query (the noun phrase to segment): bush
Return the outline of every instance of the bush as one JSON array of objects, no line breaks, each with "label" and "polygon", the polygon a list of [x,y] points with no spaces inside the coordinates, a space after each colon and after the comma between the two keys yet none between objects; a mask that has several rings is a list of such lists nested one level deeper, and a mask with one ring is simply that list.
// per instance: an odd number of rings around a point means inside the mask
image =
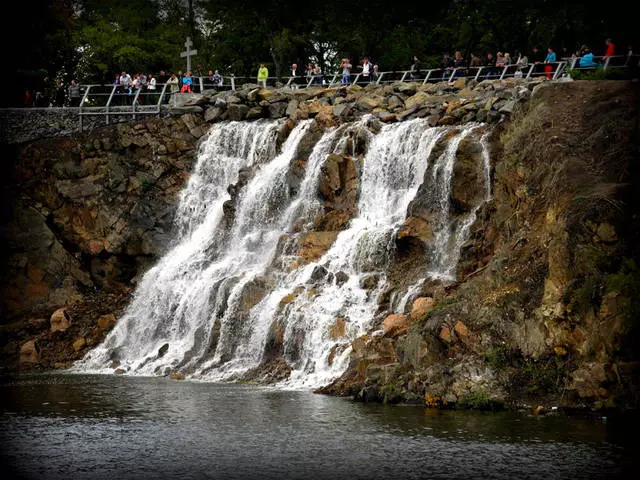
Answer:
[{"label": "bush", "polygon": [[605,70],[600,66],[593,69],[568,69],[567,71],[572,79],[577,80],[597,80],[620,79],[626,78],[624,70],[614,68]]},{"label": "bush", "polygon": [[489,395],[484,389],[476,389],[462,395],[457,404],[457,408],[462,409],[487,410],[492,411],[496,411],[505,409],[505,405],[503,401],[492,398]]}]

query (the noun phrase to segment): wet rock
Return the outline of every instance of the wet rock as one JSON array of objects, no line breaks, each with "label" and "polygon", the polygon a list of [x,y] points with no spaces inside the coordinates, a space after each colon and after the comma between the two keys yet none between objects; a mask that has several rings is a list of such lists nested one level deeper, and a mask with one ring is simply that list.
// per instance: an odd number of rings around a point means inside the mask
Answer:
[{"label": "wet rock", "polygon": [[115,326],[116,322],[116,317],[112,314],[107,314],[99,317],[97,321],[97,325],[100,330],[109,330]]},{"label": "wet rock", "polygon": [[414,319],[423,318],[434,308],[436,304],[435,300],[431,297],[419,297],[414,300],[410,316]]},{"label": "wet rock", "polygon": [[221,119],[221,117],[224,112],[223,108],[217,107],[209,107],[205,112],[204,116],[204,120],[208,122],[215,122]]},{"label": "wet rock", "polygon": [[238,104],[234,103],[228,105],[228,116],[229,120],[236,121],[241,121],[245,119],[249,111],[249,107],[243,104]]},{"label": "wet rock", "polygon": [[80,337],[73,342],[72,347],[75,352],[79,352],[80,350],[84,349],[87,343],[85,338],[84,337]]},{"label": "wet rock", "polygon": [[327,276],[328,272],[326,268],[323,266],[319,265],[314,268],[314,269],[309,279],[309,283],[314,283],[319,282],[325,278]]},{"label": "wet rock", "polygon": [[333,340],[337,340],[344,337],[346,332],[346,322],[344,318],[338,317],[333,324],[329,327],[329,337]]},{"label": "wet rock", "polygon": [[336,285],[341,286],[348,281],[349,277],[349,275],[342,271],[340,271],[335,274],[335,277]]},{"label": "wet rock", "polygon": [[402,225],[397,234],[397,239],[400,240],[408,238],[414,238],[419,240],[424,243],[432,242],[433,236],[433,231],[428,221],[420,217],[414,216],[410,216]]},{"label": "wet rock", "polygon": [[166,354],[169,349],[169,345],[170,344],[166,343],[160,347],[156,358],[161,358]]},{"label": "wet rock", "polygon": [[283,117],[287,115],[288,108],[288,104],[284,102],[278,102],[269,105],[268,110],[270,118],[279,118]]},{"label": "wet rock", "polygon": [[261,118],[264,116],[263,112],[263,108],[259,106],[257,106],[249,109],[246,114],[246,120],[252,120],[256,119]]},{"label": "wet rock", "polygon": [[53,332],[60,330],[63,331],[71,326],[71,318],[68,312],[64,308],[60,308],[53,313],[50,319],[50,325],[51,323],[50,331]]},{"label": "wet rock", "polygon": [[35,341],[36,340],[31,340],[26,342],[21,346],[19,354],[19,364],[36,364],[40,362],[40,353]]},{"label": "wet rock", "polygon": [[359,286],[363,289],[368,290],[374,290],[378,285],[380,278],[378,274],[366,274],[360,278],[359,282]]},{"label": "wet rock", "polygon": [[329,249],[336,239],[339,232],[335,231],[329,232],[310,232],[301,236],[298,240],[299,249],[297,250],[297,254],[307,261],[311,262],[318,259]]},{"label": "wet rock", "polygon": [[411,323],[410,317],[402,314],[391,314],[384,319],[383,324],[383,330],[386,335],[393,336],[397,336],[406,333]]}]

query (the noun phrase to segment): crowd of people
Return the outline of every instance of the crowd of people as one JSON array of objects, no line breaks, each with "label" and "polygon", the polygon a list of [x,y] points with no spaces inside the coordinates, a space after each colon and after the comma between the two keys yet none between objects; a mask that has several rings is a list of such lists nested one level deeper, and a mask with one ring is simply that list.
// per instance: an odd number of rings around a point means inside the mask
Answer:
[{"label": "crowd of people", "polygon": [[[444,81],[470,75],[482,68],[479,73],[483,79],[499,78],[505,67],[513,66],[509,76],[522,77],[533,66],[533,73],[551,79],[557,62],[561,59],[567,61],[574,68],[596,68],[604,64],[608,58],[617,54],[614,42],[608,37],[601,60],[597,61],[592,50],[585,44],[569,55],[565,49],[559,57],[551,46],[544,51],[535,45],[528,56],[517,50],[512,54],[508,52],[488,52],[483,60],[473,52],[466,56],[460,51],[455,51],[454,56],[444,53],[431,79]],[[157,75],[141,73],[130,74],[125,71],[114,75],[112,84],[116,87],[114,94],[126,105],[126,96],[134,96],[140,104],[144,103],[144,94],[161,93],[166,83],[165,95],[161,102],[167,103],[171,95],[197,92],[201,87],[219,90],[224,86],[224,79],[218,70],[210,70],[205,75],[202,66],[198,65],[195,78],[192,71],[172,73],[162,71]],[[83,94],[80,85],[73,79],[67,88],[58,79],[53,86],[45,77],[45,87],[34,94],[29,90],[25,90],[24,106],[79,107]],[[340,62],[341,85],[350,85],[353,73],[358,75],[358,83],[376,82],[380,76],[378,65],[372,63],[368,57],[361,57],[355,73],[350,58],[344,57]],[[327,80],[319,65],[309,63],[303,71],[298,70],[298,64],[294,63],[289,67],[290,73],[288,84],[293,87],[304,86],[308,84],[327,85]],[[423,79],[420,59],[415,55],[410,58],[409,80]],[[261,62],[256,79],[258,84],[266,88],[269,71],[265,64]],[[630,60],[633,55],[632,46],[628,45],[626,64],[635,72],[636,68]]]}]

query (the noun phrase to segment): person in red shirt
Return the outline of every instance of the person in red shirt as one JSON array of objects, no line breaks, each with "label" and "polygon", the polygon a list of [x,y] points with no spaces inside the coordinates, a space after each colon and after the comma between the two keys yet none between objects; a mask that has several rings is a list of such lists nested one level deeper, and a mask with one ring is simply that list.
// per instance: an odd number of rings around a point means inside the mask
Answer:
[{"label": "person in red shirt", "polygon": [[613,43],[611,38],[607,38],[605,41],[606,46],[607,44],[606,51],[604,57],[610,57],[614,55],[615,47],[614,43]]}]

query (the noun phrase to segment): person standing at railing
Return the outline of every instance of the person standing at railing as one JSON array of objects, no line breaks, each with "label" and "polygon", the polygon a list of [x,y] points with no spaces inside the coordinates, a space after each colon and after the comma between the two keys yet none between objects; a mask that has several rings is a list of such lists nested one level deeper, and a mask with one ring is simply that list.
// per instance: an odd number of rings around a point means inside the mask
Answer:
[{"label": "person standing at railing", "polygon": [[589,47],[585,47],[583,51],[583,56],[580,58],[579,65],[580,68],[591,68],[599,66],[594,60],[594,56]]},{"label": "person standing at railing", "polygon": [[269,74],[268,70],[264,63],[261,63],[258,72],[257,79],[259,85],[260,83],[265,90],[267,87],[266,82],[269,75]]},{"label": "person standing at railing", "polygon": [[349,85],[350,83],[350,71],[352,67],[348,58],[343,58],[341,62],[340,66],[342,69],[342,74],[341,85]]},{"label": "person standing at railing", "polygon": [[219,72],[220,71],[216,69],[214,74],[213,77],[213,84],[216,91],[221,87],[223,83],[223,79]]},{"label": "person standing at railing", "polygon": [[439,67],[441,71],[442,69],[442,78],[440,78],[444,81],[447,77],[448,75],[448,71],[451,69],[452,65],[452,61],[450,58],[449,53],[444,53],[441,61]]},{"label": "person standing at railing", "polygon": [[615,52],[615,46],[611,38],[607,38],[605,41],[606,49],[603,59],[604,61],[608,57],[614,56]]},{"label": "person standing at railing", "polygon": [[466,75],[466,62],[460,51],[456,51],[454,57],[453,66],[455,70],[455,76],[458,77]]},{"label": "person standing at railing", "polygon": [[377,83],[379,76],[379,68],[377,64],[374,64],[372,68],[371,78],[372,82]]},{"label": "person standing at railing", "polygon": [[79,107],[81,99],[81,94],[80,87],[75,80],[72,80],[69,89],[69,99],[71,107]]},{"label": "person standing at railing", "polygon": [[486,57],[485,64],[486,70],[485,79],[489,79],[496,74],[496,61],[493,56],[492,52],[488,52]]},{"label": "person standing at railing", "polygon": [[155,93],[156,87],[156,78],[151,74],[149,74],[147,80],[147,88],[149,92]]},{"label": "person standing at railing", "polygon": [[314,70],[314,83],[317,85],[324,85],[324,79],[322,73],[322,71],[319,65],[317,65]]},{"label": "person standing at railing", "polygon": [[411,59],[410,73],[411,71],[410,78],[413,80],[418,79],[420,75],[420,62],[419,58],[415,55],[413,55]]},{"label": "person standing at railing", "polygon": [[166,82],[170,90],[171,95],[177,94],[180,90],[179,81],[175,74],[171,74],[170,78]]},{"label": "person standing at railing", "polygon": [[369,61],[368,57],[364,57],[363,62],[362,60],[362,64],[357,67],[363,70],[361,75],[364,83],[369,83],[370,79],[371,69],[371,64]]},{"label": "person standing at railing", "polygon": [[63,86],[62,82],[59,78],[56,82],[55,101],[55,106],[58,107],[62,107],[64,106],[65,98],[65,90]]},{"label": "person standing at railing", "polygon": [[183,78],[182,79],[182,88],[180,89],[180,93],[192,93],[192,92],[191,88],[192,84],[191,72],[186,72]]},{"label": "person standing at railing", "polygon": [[545,65],[544,68],[547,80],[551,80],[552,78],[551,72],[553,71],[553,65],[556,61],[556,55],[552,48],[548,46],[548,52],[546,56],[544,61]]}]

